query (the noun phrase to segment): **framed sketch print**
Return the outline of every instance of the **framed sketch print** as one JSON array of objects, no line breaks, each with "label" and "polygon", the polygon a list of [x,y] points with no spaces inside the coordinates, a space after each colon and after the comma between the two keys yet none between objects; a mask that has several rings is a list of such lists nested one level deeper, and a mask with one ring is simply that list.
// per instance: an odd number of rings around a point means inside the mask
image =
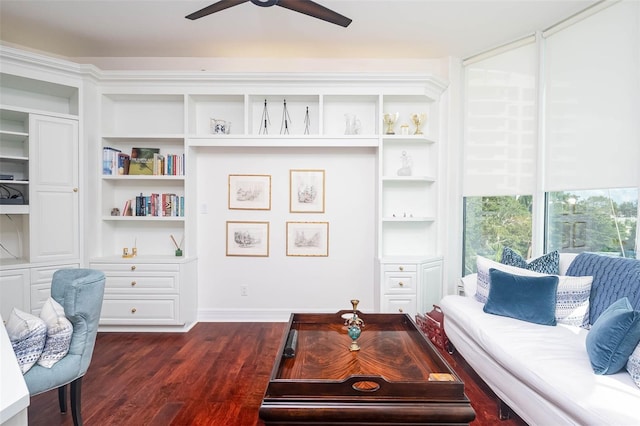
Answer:
[{"label": "framed sketch print", "polygon": [[269,222],[258,222],[226,221],[226,256],[244,256],[265,257],[269,257]]},{"label": "framed sketch print", "polygon": [[329,222],[287,222],[286,231],[286,252],[287,256],[304,256],[327,257],[329,244]]},{"label": "framed sketch print", "polygon": [[324,213],[325,207],[325,170],[290,170],[290,213]]},{"label": "framed sketch print", "polygon": [[230,174],[228,177],[228,209],[253,210],[271,210],[271,175],[250,175]]}]

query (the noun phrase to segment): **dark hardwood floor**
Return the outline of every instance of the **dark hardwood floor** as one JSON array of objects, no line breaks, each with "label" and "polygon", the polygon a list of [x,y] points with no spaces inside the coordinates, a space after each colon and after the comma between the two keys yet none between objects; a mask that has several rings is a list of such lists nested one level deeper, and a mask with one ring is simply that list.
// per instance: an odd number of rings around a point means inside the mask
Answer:
[{"label": "dark hardwood floor", "polygon": [[[198,323],[189,333],[99,333],[91,365],[83,380],[82,389],[82,414],[85,425],[189,425],[262,426],[258,412],[286,323]],[[465,392],[471,401],[477,416],[472,425],[483,425],[520,426],[525,424],[519,418],[499,421],[497,399],[471,370],[466,370],[464,361],[460,355],[442,354],[465,382]],[[73,425],[70,413],[59,414],[56,391],[51,391],[32,398],[28,413],[30,425]]]}]

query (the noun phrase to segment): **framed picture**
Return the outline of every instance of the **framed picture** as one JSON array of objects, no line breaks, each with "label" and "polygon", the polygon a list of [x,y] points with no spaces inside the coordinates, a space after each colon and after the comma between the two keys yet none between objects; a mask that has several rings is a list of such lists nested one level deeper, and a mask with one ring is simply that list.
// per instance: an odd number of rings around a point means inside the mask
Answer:
[{"label": "framed picture", "polygon": [[290,213],[324,213],[325,207],[325,170],[290,170]]},{"label": "framed picture", "polygon": [[226,221],[226,256],[244,256],[265,257],[269,257],[269,222],[242,222]]},{"label": "framed picture", "polygon": [[228,177],[228,208],[242,210],[271,210],[271,175],[248,175],[230,174]]},{"label": "framed picture", "polygon": [[327,257],[329,245],[329,222],[287,222],[286,227],[286,252],[287,256],[304,256]]}]

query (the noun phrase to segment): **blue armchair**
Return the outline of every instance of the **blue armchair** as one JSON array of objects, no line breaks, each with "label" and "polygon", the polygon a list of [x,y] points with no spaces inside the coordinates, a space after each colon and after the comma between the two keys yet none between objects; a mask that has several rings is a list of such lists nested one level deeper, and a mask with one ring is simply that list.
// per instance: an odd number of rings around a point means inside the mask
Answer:
[{"label": "blue armchair", "polygon": [[68,354],[49,369],[36,364],[23,376],[25,380],[31,396],[36,395],[57,388],[61,413],[66,413],[66,385],[70,383],[71,407],[74,425],[82,425],[81,408],[81,381],[89,366],[95,343],[104,293],[105,277],[103,272],[90,269],[62,269],[55,272],[52,279],[51,296],[64,308],[65,314],[74,327]]}]

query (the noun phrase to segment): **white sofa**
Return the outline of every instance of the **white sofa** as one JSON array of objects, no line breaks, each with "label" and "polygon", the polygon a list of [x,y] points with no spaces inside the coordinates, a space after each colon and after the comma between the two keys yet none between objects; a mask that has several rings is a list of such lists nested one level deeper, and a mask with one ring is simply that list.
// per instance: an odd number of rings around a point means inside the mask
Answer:
[{"label": "white sofa", "polygon": [[[583,328],[560,324],[552,327],[485,313],[482,304],[475,299],[476,273],[463,278],[464,295],[448,295],[439,302],[445,316],[444,329],[451,343],[467,362],[490,387],[502,401],[530,425],[640,425],[640,389],[625,370],[612,375],[597,375],[593,372],[585,345],[585,339],[589,331]],[[560,254],[560,275],[564,274],[575,255]]]}]

